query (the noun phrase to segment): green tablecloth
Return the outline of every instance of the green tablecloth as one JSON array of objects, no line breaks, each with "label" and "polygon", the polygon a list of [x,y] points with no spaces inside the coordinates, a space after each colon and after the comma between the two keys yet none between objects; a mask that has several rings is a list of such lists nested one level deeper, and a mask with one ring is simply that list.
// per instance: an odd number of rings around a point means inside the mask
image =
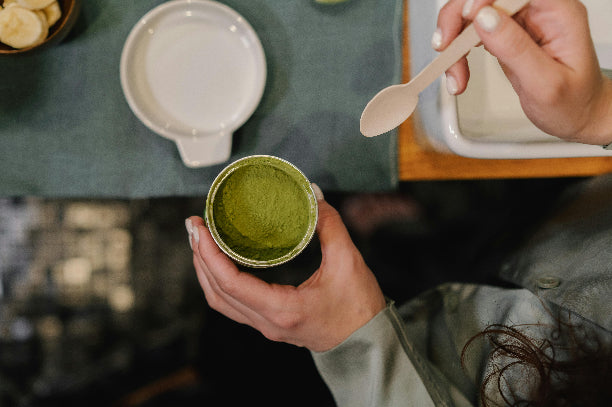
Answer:
[{"label": "green tablecloth", "polygon": [[[159,0],[83,0],[82,12],[73,30],[63,43],[42,53],[14,58],[0,58],[0,196],[141,198],[145,197],[205,195],[213,179],[225,164],[197,169],[184,167],[174,143],[151,132],[131,112],[122,93],[119,76],[119,61],[124,42],[132,27],[147,11],[163,2]],[[309,0],[233,0],[224,2],[244,16],[258,33],[266,53],[268,74],[264,97],[252,118],[234,134],[231,161],[250,154],[272,154],[291,161],[325,190],[354,191],[393,189],[397,182],[395,131],[371,140],[359,135],[359,118],[364,105],[382,87],[399,82],[401,69],[401,17],[403,0],[351,0],[340,5],[324,6]]]}]

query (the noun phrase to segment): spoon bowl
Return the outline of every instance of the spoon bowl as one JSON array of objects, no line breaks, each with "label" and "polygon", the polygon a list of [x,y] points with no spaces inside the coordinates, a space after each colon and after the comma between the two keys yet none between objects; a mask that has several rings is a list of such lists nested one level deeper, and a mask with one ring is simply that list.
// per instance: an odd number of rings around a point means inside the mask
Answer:
[{"label": "spoon bowl", "polygon": [[367,137],[373,137],[382,134],[391,130],[398,126],[403,122],[412,114],[418,103],[418,93],[413,92],[409,82],[408,84],[392,85],[380,91],[368,104],[362,113],[360,121],[360,130],[363,135]]}]

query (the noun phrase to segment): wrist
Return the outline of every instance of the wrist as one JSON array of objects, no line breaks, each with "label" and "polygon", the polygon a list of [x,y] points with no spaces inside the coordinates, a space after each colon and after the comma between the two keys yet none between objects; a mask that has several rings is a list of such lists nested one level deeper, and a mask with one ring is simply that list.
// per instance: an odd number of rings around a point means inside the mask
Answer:
[{"label": "wrist", "polygon": [[587,126],[583,132],[583,139],[589,143],[602,145],[605,149],[612,149],[612,80],[602,75],[602,82],[601,91],[593,109]]},{"label": "wrist", "polygon": [[387,315],[394,306],[394,302],[390,299],[386,299],[385,306],[364,323],[352,330],[350,334],[344,336],[341,341],[337,341],[331,346],[327,346],[315,348],[307,347],[313,354],[322,354],[332,352],[336,349],[340,348],[360,337],[367,336],[373,331],[376,331],[382,322],[380,320],[385,320],[389,317]]}]

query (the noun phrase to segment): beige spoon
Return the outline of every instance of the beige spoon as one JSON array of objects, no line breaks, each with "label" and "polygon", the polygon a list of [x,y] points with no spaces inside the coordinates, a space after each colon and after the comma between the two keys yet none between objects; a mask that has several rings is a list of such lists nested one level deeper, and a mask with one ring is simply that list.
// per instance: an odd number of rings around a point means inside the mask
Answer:
[{"label": "beige spoon", "polygon": [[[418,95],[456,62],[469,52],[473,48],[479,44],[480,40],[473,25],[469,24],[451,43],[447,48],[443,51],[426,67],[408,83],[390,86],[382,90],[370,100],[362,113],[360,121],[360,130],[362,134],[368,137],[376,136],[389,131],[400,125],[412,114],[418,103]],[[513,15],[525,6],[530,0],[498,0],[494,3],[495,7],[504,11],[509,15]]]}]

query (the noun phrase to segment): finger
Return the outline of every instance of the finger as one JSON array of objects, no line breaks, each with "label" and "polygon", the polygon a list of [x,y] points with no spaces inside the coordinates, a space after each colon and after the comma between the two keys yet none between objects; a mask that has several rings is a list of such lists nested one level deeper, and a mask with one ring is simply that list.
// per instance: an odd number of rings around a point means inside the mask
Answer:
[{"label": "finger", "polygon": [[206,283],[208,291],[207,300],[211,307],[221,312],[221,309],[233,309],[238,313],[244,316],[248,320],[253,321],[261,319],[254,311],[230,295],[223,289],[219,285],[213,274],[204,261],[198,254],[194,254],[194,263],[199,281]]},{"label": "finger", "polygon": [[267,283],[248,272],[241,272],[236,266],[219,248],[214,241],[209,231],[200,220],[194,220],[193,225],[200,237],[197,250],[209,272],[208,276],[211,285],[218,287],[218,290],[254,312],[263,316],[272,311],[283,308],[283,304],[291,294],[294,287]]},{"label": "finger", "polygon": [[[432,37],[432,47],[439,51],[443,50],[459,35],[466,25],[466,21],[462,15],[462,11],[466,6],[473,7],[473,1],[451,0],[442,7],[438,15],[437,27]],[[446,88],[449,94],[456,95],[463,93],[466,89],[469,78],[469,68],[465,56],[446,71]]]},{"label": "finger", "polygon": [[451,41],[463,30],[464,24],[464,20],[462,17],[461,12],[464,2],[463,0],[450,0],[439,11],[437,22],[437,27],[432,37],[432,47],[437,50],[440,51],[446,48]]},{"label": "finger", "polygon": [[314,275],[298,288],[307,288],[313,285],[318,286],[322,284],[328,288],[337,287],[353,279],[353,273],[369,270],[360,253],[354,244],[340,216],[336,210],[325,201],[319,201],[319,222],[317,226],[317,230],[320,242],[322,255],[321,266]]},{"label": "finger", "polygon": [[206,296],[207,301],[212,308],[235,321],[249,326],[259,331],[267,338],[271,340],[288,342],[297,345],[301,345],[300,341],[292,339],[290,333],[293,328],[298,316],[295,305],[300,303],[293,301],[285,301],[281,303],[282,307],[274,306],[263,307],[263,312],[249,307],[230,295],[227,294],[226,290],[220,288],[211,272],[203,261],[196,254],[193,261],[197,263],[198,278]]},{"label": "finger", "polygon": [[321,244],[321,248],[323,256],[328,254],[340,257],[348,244],[352,245],[352,241],[348,232],[338,212],[324,200],[318,201],[318,215],[317,232]]},{"label": "finger", "polygon": [[215,310],[236,321],[250,326],[259,331],[269,339],[277,341],[286,341],[300,346],[300,342],[290,339],[285,328],[293,326],[297,313],[300,309],[299,295],[294,287],[268,284],[248,273],[241,272],[217,246],[201,218],[191,217],[193,233],[199,235],[199,243],[194,250],[194,262],[200,283],[205,293],[209,305]]},{"label": "finger", "polygon": [[541,77],[533,72],[558,72],[558,63],[548,55],[544,51],[519,24],[506,14],[488,6],[479,10],[474,21],[476,29],[486,49],[497,58],[509,74],[509,78],[519,93],[521,88],[532,89],[539,89],[541,82]]},{"label": "finger", "polygon": [[220,249],[212,237],[202,218],[194,216],[187,219],[191,226],[191,231],[194,237],[193,242],[193,250],[200,255],[205,262],[212,262],[219,267],[223,267],[236,268],[235,264]]},{"label": "finger", "polygon": [[202,287],[207,302],[211,308],[219,312],[229,318],[239,323],[250,325],[252,324],[251,320],[241,312],[231,305],[213,289],[207,276],[206,270],[206,266],[194,253],[194,265],[196,270],[196,274],[201,287]]},{"label": "finger", "polygon": [[478,10],[487,5],[493,4],[494,0],[465,0],[462,8],[461,13],[462,17],[468,20],[473,20]]},{"label": "finger", "polygon": [[467,87],[470,75],[467,58],[464,57],[452,66],[446,71],[446,88],[448,93],[452,95],[457,95],[463,93]]},{"label": "finger", "polygon": [[197,220],[197,217],[190,217],[192,218],[187,218],[185,221],[185,226],[188,233],[189,244],[192,251],[194,251],[194,244],[197,244],[196,240],[199,238],[196,233],[194,236],[193,219],[196,218]]},{"label": "finger", "polygon": [[218,269],[229,270],[238,274],[241,273],[234,263],[219,249],[211,235],[202,218],[196,217],[191,217],[186,221],[187,229],[192,236],[193,234],[194,264],[199,282],[205,292],[206,297],[209,304],[212,308],[237,321],[242,323],[246,323],[253,326],[255,321],[262,318],[257,313],[234,298],[224,288],[219,285],[217,280],[206,263],[207,259]]},{"label": "finger", "polygon": [[266,332],[268,336],[272,336],[275,332],[270,330],[274,325],[271,321],[275,314],[262,315],[259,310],[251,308],[229,294],[227,288],[220,287],[214,275],[199,254],[195,252],[194,257],[194,262],[200,283],[205,293],[207,301],[212,308],[230,318],[236,321],[250,326],[262,332]]}]

